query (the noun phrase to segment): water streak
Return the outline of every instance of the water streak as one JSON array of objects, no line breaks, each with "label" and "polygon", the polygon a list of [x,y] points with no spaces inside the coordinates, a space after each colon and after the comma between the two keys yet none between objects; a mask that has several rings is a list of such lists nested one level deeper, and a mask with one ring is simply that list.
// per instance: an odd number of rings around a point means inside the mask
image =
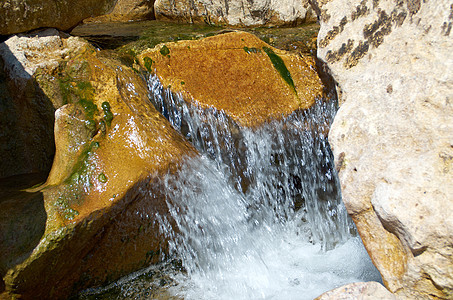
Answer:
[{"label": "water streak", "polygon": [[189,275],[181,281],[180,295],[188,299],[310,299],[326,290],[346,283],[361,280],[379,280],[379,276],[369,260],[341,201],[340,189],[326,135],[336,110],[335,102],[320,100],[309,110],[296,112],[280,120],[271,121],[257,129],[241,128],[223,112],[210,108],[203,108],[193,101],[190,105],[180,95],[163,88],[156,77],[151,76],[148,81],[151,100],[158,110],[202,153],[202,157],[186,163],[177,174],[170,174],[160,179],[171,216],[158,216],[162,231],[169,236],[171,253],[180,258]]}]

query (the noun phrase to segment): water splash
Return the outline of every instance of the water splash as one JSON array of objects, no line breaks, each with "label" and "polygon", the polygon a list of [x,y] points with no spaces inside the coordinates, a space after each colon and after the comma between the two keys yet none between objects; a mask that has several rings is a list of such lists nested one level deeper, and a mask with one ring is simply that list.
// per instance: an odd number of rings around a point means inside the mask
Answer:
[{"label": "water splash", "polygon": [[151,99],[158,110],[204,155],[186,163],[177,174],[170,174],[160,179],[171,216],[158,216],[162,231],[170,238],[170,253],[181,259],[188,275],[178,279],[181,288],[176,294],[187,299],[310,299],[329,289],[354,281],[379,280],[379,275],[372,265],[359,238],[354,236],[354,227],[341,201],[340,190],[325,132],[327,132],[336,110],[334,101],[319,101],[309,110],[296,112],[279,121],[275,120],[256,129],[242,128],[221,111],[203,108],[195,103],[189,104],[179,95],[163,88],[156,77],[151,76],[148,82]]},{"label": "water splash", "polygon": [[291,219],[303,220],[310,234],[312,242],[321,244],[323,249],[331,249],[338,243],[346,241],[354,227],[341,203],[339,183],[333,167],[333,158],[324,133],[328,131],[335,111],[335,101],[318,101],[314,107],[305,111],[298,111],[280,121],[274,120],[256,129],[241,128],[221,111],[210,108],[204,109],[196,104],[189,104],[178,94],[173,94],[169,89],[164,89],[156,77],[150,77],[149,84],[151,98],[155,105],[172,124],[179,131],[202,153],[215,162],[217,169],[227,177],[228,183],[239,191],[246,200],[249,212],[255,223],[276,223],[285,224]]}]

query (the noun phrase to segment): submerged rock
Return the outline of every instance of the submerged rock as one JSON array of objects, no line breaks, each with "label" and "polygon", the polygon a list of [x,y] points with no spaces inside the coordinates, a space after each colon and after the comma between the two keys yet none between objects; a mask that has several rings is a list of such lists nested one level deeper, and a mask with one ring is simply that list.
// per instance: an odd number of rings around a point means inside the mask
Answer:
[{"label": "submerged rock", "polygon": [[317,1],[321,20],[321,28],[318,39],[318,57],[327,62],[339,89],[341,106],[337,114],[329,136],[334,151],[345,204],[354,221],[372,260],[381,273],[386,286],[392,293],[412,299],[451,299],[453,295],[453,227],[452,209],[453,181],[453,79],[451,54],[453,50],[451,35],[452,19],[451,1],[362,1],[353,5],[350,1]]},{"label": "submerged rock", "polygon": [[319,99],[323,97],[323,85],[317,74],[313,58],[292,54],[273,48],[253,35],[245,32],[230,32],[195,41],[182,41],[157,45],[155,48],[143,51],[139,56],[139,63],[150,72],[157,75],[163,86],[183,95],[186,100],[205,108],[211,107],[223,111],[236,122],[240,125],[250,127],[258,126],[269,120],[276,119],[289,115],[296,110],[309,108]]},{"label": "submerged rock", "polygon": [[[159,185],[153,179],[156,175],[174,171],[179,163],[197,152],[171,126],[166,119],[155,110],[148,100],[146,84],[136,72],[114,60],[106,57],[85,42],[77,38],[62,38],[57,31],[53,38],[59,40],[62,50],[75,39],[80,47],[52,62],[52,68],[38,66],[29,76],[57,110],[55,116],[55,138],[56,152],[53,166],[46,183],[42,186],[28,191],[37,201],[36,207],[45,209],[45,220],[42,231],[35,234],[38,238],[34,248],[28,249],[19,257],[0,257],[0,268],[4,286],[0,291],[4,297],[20,297],[24,299],[49,298],[63,298],[84,288],[101,285],[148,265],[158,259],[160,251],[165,250],[165,239],[159,234],[158,225],[155,221],[155,214],[165,214],[167,210],[165,200],[160,197]],[[36,50],[44,61],[53,61],[53,47]],[[1,211],[6,215],[15,205],[3,200]],[[26,69],[29,59],[25,58],[16,65]],[[3,247],[15,247],[16,239],[12,238]],[[10,220],[11,224],[20,222],[20,218]],[[28,37],[31,45],[39,35],[34,38]],[[46,34],[44,40],[52,35]]]},{"label": "submerged rock", "polygon": [[212,1],[202,0],[190,1],[186,0],[180,1],[160,0],[156,0],[155,5],[155,11],[156,19],[161,20],[171,20],[186,23],[205,23],[213,25],[252,26],[265,25],[285,25],[289,24],[294,25],[304,22],[315,21],[314,14],[308,1],[284,0],[260,0],[256,1],[228,0],[222,1],[218,0]]},{"label": "submerged rock", "polygon": [[73,27],[86,18],[108,13],[116,2],[115,0],[91,0],[73,1],[29,0],[25,1],[15,0],[5,0],[0,5],[0,18],[2,21],[0,24],[0,35],[6,35],[18,33],[40,28],[50,27],[57,28],[61,30],[67,30]]}]

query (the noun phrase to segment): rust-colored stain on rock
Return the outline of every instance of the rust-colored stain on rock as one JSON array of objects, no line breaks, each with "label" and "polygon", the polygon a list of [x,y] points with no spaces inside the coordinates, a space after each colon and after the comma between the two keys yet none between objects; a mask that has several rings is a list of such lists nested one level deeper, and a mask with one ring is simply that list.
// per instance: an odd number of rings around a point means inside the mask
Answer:
[{"label": "rust-colored stain on rock", "polygon": [[[173,92],[181,92],[188,101],[192,101],[203,107],[213,107],[224,112],[242,126],[255,127],[271,119],[278,119],[291,113],[296,110],[309,108],[317,98],[321,98],[323,94],[323,85],[316,72],[314,60],[308,57],[304,57],[273,48],[253,35],[245,32],[231,32],[195,41],[183,41],[158,45],[154,48],[144,52],[138,57],[141,65],[157,75],[164,87],[170,87]],[[276,56],[280,58],[287,70],[279,70],[264,49],[270,49]],[[294,83],[293,88],[280,73],[287,72]]]},{"label": "rust-colored stain on rock", "polygon": [[155,213],[166,214],[167,210],[165,199],[160,194],[160,185],[153,181],[154,176],[175,171],[180,163],[189,157],[198,155],[196,151],[148,101],[146,83],[131,69],[87,46],[65,61],[61,61],[58,69],[42,77],[40,84],[49,96],[58,100],[52,102],[65,104],[56,111],[55,136],[56,153],[52,170],[45,185],[29,191],[39,193],[45,214],[45,230],[35,248],[25,256],[23,261],[9,263],[1,273],[5,287],[5,295],[27,299],[62,299],[83,289],[104,284],[157,261],[160,251],[165,251],[165,238],[160,235],[157,223],[153,219]]}]

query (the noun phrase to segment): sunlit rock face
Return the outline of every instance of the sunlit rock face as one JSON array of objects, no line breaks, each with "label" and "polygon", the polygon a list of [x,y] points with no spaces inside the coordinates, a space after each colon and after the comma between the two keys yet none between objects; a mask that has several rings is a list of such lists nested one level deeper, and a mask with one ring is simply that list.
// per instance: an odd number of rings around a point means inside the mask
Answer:
[{"label": "sunlit rock face", "polygon": [[113,9],[109,14],[87,19],[83,22],[124,22],[135,21],[148,20],[155,19],[154,14],[154,0],[117,0],[115,5]]},{"label": "sunlit rock face", "polygon": [[399,299],[391,293],[384,287],[378,282],[370,281],[372,282],[358,282],[349,284],[324,293],[314,300],[325,300],[348,299],[376,300],[394,300]]},{"label": "sunlit rock face", "polygon": [[374,263],[382,274],[386,287],[397,295],[413,299],[432,298],[452,299],[453,295],[453,216],[452,211],[453,197],[453,104],[452,41],[453,3],[449,1],[420,1],[416,0],[398,1],[334,1],[316,1],[321,24],[318,40],[318,56],[327,63],[338,86],[341,106],[334,121],[329,137],[334,152],[342,188],[343,199],[356,224],[365,245]]},{"label": "sunlit rock face", "polygon": [[273,119],[278,119],[300,109],[306,109],[314,104],[315,100],[323,97],[323,85],[317,74],[313,58],[309,57],[304,57],[273,48],[251,34],[243,32],[231,32],[195,41],[183,41],[172,43],[161,44],[152,49],[144,51],[139,57],[140,64],[151,73],[157,75],[163,86],[183,95],[185,100],[205,108],[211,107],[223,111],[237,123],[242,126],[255,127]]},{"label": "sunlit rock face", "polygon": [[294,0],[262,0],[248,1],[242,0],[210,1],[206,0],[186,1],[157,0],[155,3],[155,11],[156,19],[161,20],[170,20],[187,23],[205,23],[219,25],[248,26],[267,25],[286,25],[290,24],[295,25],[304,22],[315,21],[313,12],[307,0],[300,1]]},{"label": "sunlit rock face", "polygon": [[40,28],[50,27],[57,28],[61,30],[66,30],[73,27],[86,18],[108,13],[113,7],[115,0],[105,0],[59,1],[47,0],[43,1],[31,0],[26,1],[18,0],[5,0],[0,5],[0,18],[2,21],[0,24],[0,35],[5,35],[18,33]]},{"label": "sunlit rock face", "polygon": [[[80,290],[91,286],[100,285],[155,262],[165,246],[154,218],[156,213],[166,214],[166,203],[159,196],[159,186],[153,179],[157,174],[173,172],[184,158],[196,155],[195,151],[150,104],[146,84],[136,72],[114,60],[106,57],[82,40],[75,38],[62,38],[58,32],[44,33],[44,39],[51,37],[59,42],[63,51],[68,44],[75,43],[79,46],[60,58],[53,57],[54,45],[40,47],[37,51],[42,59],[53,63],[39,66],[29,74],[30,78],[57,110],[55,114],[55,143],[56,151],[52,169],[45,185],[28,192],[39,192],[46,219],[35,247],[18,257],[15,253],[0,258],[1,274],[5,285],[0,292],[6,297],[22,297],[26,299],[51,299],[64,298]],[[6,248],[15,247],[16,238],[6,239]],[[25,70],[29,61],[26,57],[17,63]],[[30,45],[40,39],[39,35],[29,38]],[[17,236],[23,234],[17,225]],[[1,232],[1,236],[9,236],[6,232]]]}]

